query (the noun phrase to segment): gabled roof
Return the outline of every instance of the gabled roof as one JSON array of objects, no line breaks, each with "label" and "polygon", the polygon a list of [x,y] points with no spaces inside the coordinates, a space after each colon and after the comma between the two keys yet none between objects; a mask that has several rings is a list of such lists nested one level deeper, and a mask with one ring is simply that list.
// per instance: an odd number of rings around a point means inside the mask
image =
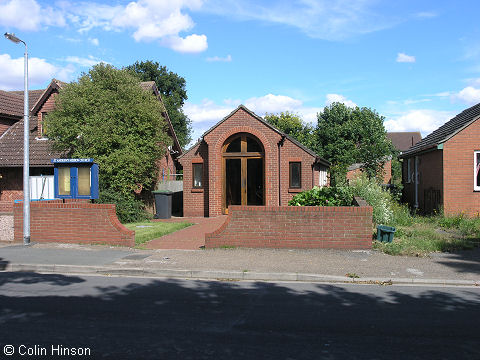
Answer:
[{"label": "gabled roof", "polygon": [[432,149],[445,142],[475,121],[480,117],[480,103],[463,111],[437,129],[405,152],[399,157],[403,158],[426,150]]},{"label": "gabled roof", "polygon": [[391,141],[396,150],[403,152],[407,150],[418,142],[422,140],[421,133],[417,131],[418,132],[387,132],[387,136]]},{"label": "gabled roof", "polygon": [[[23,133],[24,123],[22,119],[10,127],[0,138],[0,166],[5,167],[14,167],[23,166]],[[52,165],[49,159],[62,157],[63,156],[59,153],[52,150],[50,141],[43,139],[36,139],[37,131],[37,124],[36,117],[32,117],[30,123],[29,146],[30,162],[30,166],[34,167],[39,166],[43,167],[46,166],[51,167]]]},{"label": "gabled roof", "polygon": [[37,100],[32,108],[31,113],[36,116],[38,112],[42,106],[52,93],[56,91],[57,92],[63,87],[67,84],[63,82],[55,79],[52,79],[51,83],[49,85],[43,92],[39,98]]},{"label": "gabled roof", "polygon": [[266,126],[274,131],[283,137],[287,138],[290,141],[315,158],[318,162],[324,164],[322,165],[330,166],[330,162],[316,154],[315,152],[308,148],[292,137],[284,133],[270,124],[262,118],[250,110],[242,104],[234,110],[220,121],[217,123],[203,134],[201,139],[187,151],[182,155],[182,156],[191,151],[197,144],[203,140],[203,138],[241,109],[243,110]]},{"label": "gabled roof", "polygon": [[163,101],[162,96],[157,87],[154,81],[148,81],[144,82],[141,82],[140,85],[143,89],[148,91],[152,91],[159,100],[164,110],[162,114],[165,119],[174,143],[173,142],[173,147],[175,151],[177,151],[181,156],[182,152],[182,149],[180,145],[174,129],[170,118],[167,110]]}]

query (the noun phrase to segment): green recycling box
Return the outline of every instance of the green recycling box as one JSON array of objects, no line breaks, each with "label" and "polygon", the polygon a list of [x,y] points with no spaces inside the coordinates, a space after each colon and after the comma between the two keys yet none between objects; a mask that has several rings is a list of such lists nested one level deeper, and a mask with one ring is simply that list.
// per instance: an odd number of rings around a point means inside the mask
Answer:
[{"label": "green recycling box", "polygon": [[395,227],[393,227],[382,225],[378,225],[377,228],[377,240],[381,242],[389,242],[389,243],[393,241],[395,231],[396,231]]}]

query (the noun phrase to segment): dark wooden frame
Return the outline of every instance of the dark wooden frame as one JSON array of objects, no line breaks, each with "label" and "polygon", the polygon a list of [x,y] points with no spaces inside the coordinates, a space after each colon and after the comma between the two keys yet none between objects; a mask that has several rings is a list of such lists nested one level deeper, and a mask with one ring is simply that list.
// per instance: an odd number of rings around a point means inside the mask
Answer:
[{"label": "dark wooden frame", "polygon": [[[222,147],[222,214],[228,214],[228,208],[226,202],[226,159],[241,159],[241,205],[247,205],[247,159],[262,159],[263,183],[263,204],[264,206],[266,197],[265,176],[265,154],[263,145],[259,139],[252,135],[247,133],[238,133],[233,135],[227,139]],[[262,152],[247,152],[247,136],[261,145]],[[241,151],[228,153],[226,151],[229,145],[235,140],[241,137]]]},{"label": "dark wooden frame", "polygon": [[[302,165],[301,161],[290,161],[289,164],[289,188],[292,189],[301,189],[302,187]],[[297,186],[293,186],[292,183],[292,165],[295,165],[293,164],[298,164],[299,168],[299,185]]]}]

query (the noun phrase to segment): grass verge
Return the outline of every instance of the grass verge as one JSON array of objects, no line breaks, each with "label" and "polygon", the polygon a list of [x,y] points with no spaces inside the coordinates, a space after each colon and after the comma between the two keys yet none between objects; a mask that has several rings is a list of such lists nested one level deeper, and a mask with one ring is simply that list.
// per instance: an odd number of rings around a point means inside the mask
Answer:
[{"label": "grass verge", "polygon": [[135,241],[136,247],[144,243],[149,241],[179,230],[192,225],[191,223],[185,222],[178,222],[172,223],[143,221],[145,222],[138,222],[123,224],[129,229],[135,231]]},{"label": "grass verge", "polygon": [[373,248],[391,255],[426,256],[432,252],[450,252],[461,250],[471,249],[479,245],[480,233],[480,219],[473,219],[461,217],[449,217],[437,216],[431,217],[413,216],[411,224],[398,226],[392,243],[385,243],[374,241]]}]

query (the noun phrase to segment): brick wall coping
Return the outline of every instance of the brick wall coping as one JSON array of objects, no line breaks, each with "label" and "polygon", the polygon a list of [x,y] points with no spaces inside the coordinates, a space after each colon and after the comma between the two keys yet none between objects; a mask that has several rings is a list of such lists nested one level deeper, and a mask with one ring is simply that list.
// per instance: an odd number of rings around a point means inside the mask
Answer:
[{"label": "brick wall coping", "polygon": [[372,240],[372,216],[373,208],[369,206],[343,206],[337,207],[303,206],[230,206],[228,217],[222,226],[212,233],[205,235],[206,247],[214,247],[225,245],[253,247],[319,248],[334,248],[338,249],[355,248],[371,248]]}]

